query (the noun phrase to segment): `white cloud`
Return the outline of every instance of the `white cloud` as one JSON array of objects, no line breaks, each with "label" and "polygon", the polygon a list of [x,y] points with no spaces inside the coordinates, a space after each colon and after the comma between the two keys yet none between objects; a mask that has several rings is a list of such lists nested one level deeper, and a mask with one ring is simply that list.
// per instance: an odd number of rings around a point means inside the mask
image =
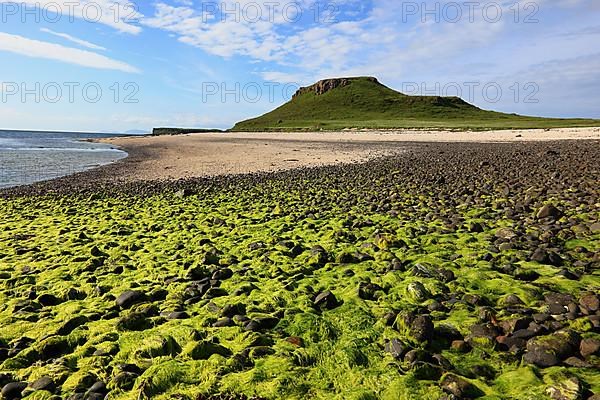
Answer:
[{"label": "white cloud", "polygon": [[[138,34],[143,30],[136,24],[142,16],[134,2],[123,0],[88,0],[68,1],[46,0],[22,0],[17,2],[13,0],[0,0],[0,4],[6,4],[3,8],[3,19],[8,21],[12,19],[25,22],[29,19],[37,21],[41,20],[54,23],[61,21],[67,21],[71,22],[75,19],[106,25],[123,33]],[[28,12],[33,9],[37,10],[37,15],[32,15]],[[27,10],[27,15],[23,12]]]},{"label": "white cloud", "polygon": [[97,45],[92,43],[75,37],[65,33],[57,32],[51,30],[46,28],[41,28],[40,31],[46,33],[59,37],[72,42],[81,46],[94,50],[106,50],[106,48]]},{"label": "white cloud", "polygon": [[115,70],[131,73],[139,73],[140,70],[128,64],[90,51],[73,48],[47,42],[29,39],[21,36],[0,32],[0,51],[5,51],[35,58],[41,58],[54,60],[82,66],[100,69]]}]

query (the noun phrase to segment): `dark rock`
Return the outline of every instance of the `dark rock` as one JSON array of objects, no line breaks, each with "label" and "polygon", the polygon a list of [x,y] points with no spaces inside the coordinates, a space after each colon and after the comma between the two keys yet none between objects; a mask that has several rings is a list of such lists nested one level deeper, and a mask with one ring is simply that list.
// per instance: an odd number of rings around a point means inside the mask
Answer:
[{"label": "dark rock", "polygon": [[338,301],[333,293],[329,291],[325,291],[317,295],[314,301],[315,308],[323,310],[330,310],[335,308],[340,305]]},{"label": "dark rock", "polygon": [[441,377],[443,372],[440,367],[427,362],[418,361],[411,365],[411,372],[416,380],[437,380]]},{"label": "dark rock", "polygon": [[221,318],[212,324],[212,327],[218,328],[235,326],[234,322],[231,318],[227,317],[222,317],[224,318]]},{"label": "dark rock", "polygon": [[113,377],[111,384],[114,388],[120,389],[126,391],[132,390],[134,386],[136,379],[140,376],[136,373],[128,372],[121,372]]},{"label": "dark rock", "polygon": [[359,284],[358,293],[359,298],[366,300],[375,300],[379,297],[377,292],[382,292],[385,290],[380,286],[375,284],[369,283],[363,283],[365,282]]},{"label": "dark rock", "polygon": [[223,268],[218,270],[214,272],[211,279],[216,280],[225,280],[229,279],[234,276],[233,275],[233,271],[231,269],[227,268]]},{"label": "dark rock", "polygon": [[40,343],[37,347],[38,354],[40,359],[45,361],[54,358],[67,354],[71,353],[73,350],[73,348],[66,337],[57,336],[53,336],[46,339]]},{"label": "dark rock", "polygon": [[258,346],[254,347],[251,347],[249,353],[249,358],[253,360],[255,360],[275,353],[275,351],[273,348],[266,346]]},{"label": "dark rock", "polygon": [[244,329],[248,331],[256,331],[254,332],[272,329],[279,323],[279,319],[274,317],[259,317],[249,321],[245,326]]},{"label": "dark rock", "polygon": [[563,215],[561,211],[551,204],[546,204],[548,205],[544,205],[541,209],[540,208],[536,215],[538,219],[550,218],[557,219],[561,217]]},{"label": "dark rock", "polygon": [[512,294],[503,299],[503,304],[506,306],[517,306],[524,305],[524,302],[516,295]]},{"label": "dark rock", "polygon": [[523,359],[528,363],[536,365],[543,368],[554,366],[559,364],[563,360],[576,354],[579,349],[580,339],[578,335],[571,331],[560,331],[550,335],[530,339],[527,343],[527,352]]},{"label": "dark rock", "polygon": [[136,312],[132,312],[120,318],[117,324],[117,329],[123,331],[141,331],[150,328],[151,324],[146,315],[142,313]]},{"label": "dark rock", "polygon": [[518,353],[526,348],[527,342],[525,339],[520,338],[503,336],[496,337],[496,339],[499,344],[499,350],[509,351],[514,353]]},{"label": "dark rock", "polygon": [[440,383],[441,388],[447,393],[455,396],[460,399],[472,399],[480,397],[484,395],[484,393],[474,385],[465,379],[459,376],[452,374],[446,374],[442,379]]},{"label": "dark rock", "polygon": [[210,287],[206,292],[204,296],[205,299],[210,299],[227,296],[228,292],[224,289],[219,287]]},{"label": "dark rock", "polygon": [[580,346],[580,354],[586,359],[591,356],[596,355],[600,355],[600,340],[593,338],[586,338],[581,341]]},{"label": "dark rock", "polygon": [[409,348],[401,341],[397,339],[393,339],[386,342],[384,347],[386,352],[390,354],[394,358],[398,360],[402,359],[408,350]]},{"label": "dark rock", "polygon": [[528,328],[533,319],[528,317],[520,317],[518,318],[512,318],[505,320],[499,322],[498,325],[503,329],[505,334],[510,334],[516,331],[522,330]]},{"label": "dark rock", "polygon": [[230,350],[225,347],[221,345],[207,340],[204,340],[194,345],[189,354],[192,359],[197,360],[205,360],[209,359],[213,355],[217,354],[225,357],[230,357],[232,354]]},{"label": "dark rock", "polygon": [[582,296],[579,302],[582,311],[586,314],[592,314],[598,312],[600,309],[600,299],[596,294],[592,293],[587,293]]},{"label": "dark rock", "polygon": [[451,349],[459,353],[467,353],[471,350],[471,346],[466,342],[463,340],[456,340],[451,343]]},{"label": "dark rock", "polygon": [[100,393],[104,394],[108,392],[107,388],[104,382],[100,381],[99,381],[95,383],[89,388],[89,392],[96,393]]},{"label": "dark rock", "polygon": [[56,389],[56,385],[52,378],[47,376],[45,376],[38,379],[29,385],[29,389],[30,388],[37,391],[38,390],[44,390],[53,393]]},{"label": "dark rock", "polygon": [[490,324],[477,324],[470,327],[471,334],[466,337],[466,341],[473,347],[494,348],[496,343],[496,337],[500,335],[500,330],[496,327]]},{"label": "dark rock", "polygon": [[190,318],[190,317],[187,312],[183,311],[176,311],[169,313],[167,317],[167,320],[179,320],[186,319]]},{"label": "dark rock", "polygon": [[430,317],[425,315],[420,315],[413,320],[411,324],[411,333],[414,338],[419,342],[426,342],[428,343],[432,341],[434,332],[434,325]]},{"label": "dark rock", "polygon": [[591,366],[590,364],[576,357],[570,357],[563,361],[565,365],[576,368],[590,368]]},{"label": "dark rock", "polygon": [[421,282],[411,282],[407,287],[407,294],[417,301],[422,302],[430,298],[431,298],[431,294],[425,287]]},{"label": "dark rock", "polygon": [[236,303],[238,304],[228,304],[224,306],[220,313],[222,317],[228,317],[232,318],[236,315],[244,315],[246,312],[246,307],[245,305],[241,303]]},{"label": "dark rock", "polygon": [[37,299],[38,302],[44,307],[48,307],[55,306],[61,303],[61,299],[51,294],[41,294]]},{"label": "dark rock", "polygon": [[28,385],[26,382],[13,382],[7,384],[3,386],[2,391],[1,389],[2,398],[7,400],[20,399],[22,398],[22,393]]},{"label": "dark rock", "polygon": [[84,315],[80,315],[72,318],[67,321],[57,330],[57,334],[61,336],[65,336],[71,333],[75,329],[82,325],[86,324],[88,322],[88,318]]},{"label": "dark rock", "polygon": [[116,300],[116,305],[123,309],[127,309],[138,303],[144,302],[146,300],[146,296],[143,292],[135,290],[129,290],[122,293]]}]

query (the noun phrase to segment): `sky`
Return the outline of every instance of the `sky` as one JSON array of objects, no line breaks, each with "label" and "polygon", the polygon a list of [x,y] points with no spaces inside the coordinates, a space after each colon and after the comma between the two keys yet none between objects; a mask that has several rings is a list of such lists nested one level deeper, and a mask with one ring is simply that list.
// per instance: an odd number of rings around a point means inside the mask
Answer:
[{"label": "sky", "polygon": [[136,2],[117,0],[22,0],[15,2],[0,0],[0,129],[53,130],[120,132],[132,130],[146,131],[159,126],[229,128],[237,121],[263,114],[289,100],[297,88],[324,78],[347,76],[375,76],[386,85],[407,94],[458,96],[484,109],[538,116],[600,118],[600,3],[596,0],[479,1],[315,0],[230,1],[165,0]]}]

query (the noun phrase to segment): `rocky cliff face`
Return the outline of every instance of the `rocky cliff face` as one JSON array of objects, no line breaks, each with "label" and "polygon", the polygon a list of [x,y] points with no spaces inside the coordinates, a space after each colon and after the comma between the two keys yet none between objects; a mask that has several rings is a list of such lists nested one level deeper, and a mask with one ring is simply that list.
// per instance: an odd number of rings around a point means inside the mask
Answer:
[{"label": "rocky cliff face", "polygon": [[[331,90],[349,85],[352,81],[360,78],[335,78],[333,79],[328,79],[322,80],[310,86],[306,87],[302,87],[294,94],[293,98],[303,94],[313,92],[317,95],[321,95]],[[362,78],[375,83],[379,83],[377,79],[373,77],[366,78]]]}]

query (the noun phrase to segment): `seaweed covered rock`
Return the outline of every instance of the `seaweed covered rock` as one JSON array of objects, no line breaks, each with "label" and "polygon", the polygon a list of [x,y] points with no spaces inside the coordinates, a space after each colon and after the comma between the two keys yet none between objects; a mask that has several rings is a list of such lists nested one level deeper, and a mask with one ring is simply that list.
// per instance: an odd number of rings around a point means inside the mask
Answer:
[{"label": "seaweed covered rock", "polygon": [[533,338],[527,342],[527,352],[523,359],[527,362],[543,368],[549,367],[557,365],[563,360],[578,353],[581,338],[574,331],[560,331],[549,335]]}]

